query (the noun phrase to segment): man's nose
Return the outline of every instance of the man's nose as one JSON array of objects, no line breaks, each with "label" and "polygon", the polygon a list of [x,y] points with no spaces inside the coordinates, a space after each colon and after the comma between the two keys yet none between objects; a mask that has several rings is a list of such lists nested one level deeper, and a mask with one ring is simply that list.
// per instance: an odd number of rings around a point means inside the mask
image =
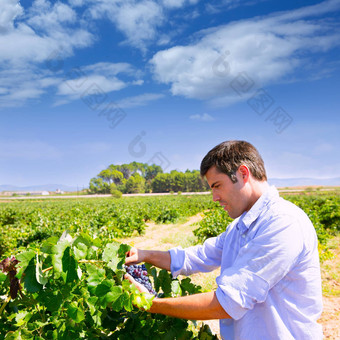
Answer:
[{"label": "man's nose", "polygon": [[213,201],[216,202],[214,201],[219,201],[220,200],[220,196],[216,193],[213,192]]}]

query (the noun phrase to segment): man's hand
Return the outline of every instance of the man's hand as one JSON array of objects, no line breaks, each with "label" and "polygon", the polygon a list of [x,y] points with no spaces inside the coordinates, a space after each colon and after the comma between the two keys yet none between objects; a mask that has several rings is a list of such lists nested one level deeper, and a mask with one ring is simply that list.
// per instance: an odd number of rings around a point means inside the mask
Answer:
[{"label": "man's hand", "polygon": [[132,247],[126,254],[125,264],[128,265],[132,265],[144,262],[143,251],[134,247]]},{"label": "man's hand", "polygon": [[146,287],[142,285],[142,284],[138,282],[129,274],[125,274],[124,277],[126,279],[131,283],[134,284],[141,293],[146,293],[150,294],[149,293]]},{"label": "man's hand", "polygon": [[148,263],[162,269],[170,270],[171,260],[170,251],[144,250],[133,247],[126,253],[125,265],[132,265],[144,262]]}]

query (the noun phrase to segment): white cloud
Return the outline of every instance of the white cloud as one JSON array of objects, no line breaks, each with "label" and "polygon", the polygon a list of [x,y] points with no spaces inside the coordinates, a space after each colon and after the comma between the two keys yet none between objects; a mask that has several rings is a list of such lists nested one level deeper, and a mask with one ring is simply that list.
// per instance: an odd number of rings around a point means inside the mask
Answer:
[{"label": "white cloud", "polygon": [[131,77],[137,77],[141,74],[129,64],[125,63],[104,63],[102,62],[80,68],[76,68],[72,70],[66,75],[65,80],[59,83],[57,95],[66,96],[66,98],[60,99],[54,104],[61,105],[67,103],[68,101],[86,97],[92,95],[97,96],[98,100],[106,100],[106,94],[114,91],[118,91],[130,85],[139,85],[142,83],[139,79],[130,81],[126,81],[118,78],[117,74],[124,74]]},{"label": "white cloud", "polygon": [[128,43],[145,51],[146,44],[154,39],[157,33],[156,29],[162,24],[165,18],[162,8],[156,1],[148,0],[143,0],[139,1],[135,0],[102,0],[98,1],[93,1],[88,13],[95,19],[108,18],[126,37]]},{"label": "white cloud", "polygon": [[[159,46],[169,43],[169,36],[159,31],[160,27],[167,22],[171,10],[177,10],[185,6],[197,4],[199,0],[164,0],[160,1],[154,0],[87,0],[90,6],[88,12],[91,18],[98,20],[105,18],[109,19],[116,27],[117,29],[125,35],[126,39],[125,43],[138,48],[145,53],[147,47],[151,42],[158,41]],[[78,6],[78,2],[74,0],[70,2]],[[193,17],[198,16],[195,10]]]},{"label": "white cloud", "polygon": [[[57,3],[52,6],[49,2],[42,0],[36,0],[23,18],[23,20],[16,20],[14,25],[14,19],[23,11],[21,7],[15,7],[13,2],[12,11],[7,10],[6,18],[13,18],[10,20],[2,20],[6,22],[6,31],[0,35],[0,45],[7,47],[0,50],[0,65],[24,65],[32,63],[42,62],[48,59],[52,53],[57,51],[61,57],[71,56],[74,48],[79,48],[88,46],[93,43],[93,38],[92,34],[80,27],[74,24],[77,20],[76,13],[68,6],[61,3]],[[2,9],[3,5],[0,1],[0,13]]]},{"label": "white cloud", "polygon": [[6,84],[6,88],[2,87],[0,90],[0,107],[20,106],[26,101],[30,99],[34,99],[38,98],[50,88],[60,83],[60,79],[56,78],[45,72],[37,70],[33,67],[29,68],[24,68],[20,67],[21,68],[0,71],[0,78],[3,84]]},{"label": "white cloud", "polygon": [[101,75],[93,75],[64,81],[59,85],[58,94],[61,95],[68,95],[78,98],[83,95],[90,95],[91,89],[98,92],[98,94],[102,93],[106,93],[119,90],[127,86],[127,84],[115,77],[107,78]]},{"label": "white cloud", "polygon": [[29,25],[37,29],[38,28],[50,33],[52,35],[56,29],[61,30],[62,25],[74,22],[77,18],[76,12],[72,8],[65,4],[58,2],[52,6],[48,1],[42,0],[36,0],[30,9],[29,14],[30,16],[27,22]]},{"label": "white cloud", "polygon": [[[159,82],[169,84],[173,95],[180,95],[190,98],[214,100],[215,103],[224,104],[237,100],[241,97],[236,91],[234,86],[229,86],[232,81],[237,85],[238,76],[242,71],[248,78],[248,83],[254,82],[254,88],[282,81],[288,78],[291,73],[298,68],[303,71],[304,63],[311,64],[307,56],[326,51],[339,45],[340,39],[340,34],[335,31],[333,25],[326,20],[306,20],[312,15],[317,16],[320,11],[320,6],[316,5],[287,13],[286,12],[266,17],[239,21],[200,32],[196,42],[187,46],[178,46],[156,53],[150,61],[155,77]],[[334,9],[334,1],[326,2],[328,10]]]},{"label": "white cloud", "polygon": [[[142,80],[138,78],[142,75],[139,71],[134,69],[130,64],[124,63],[96,63],[96,64],[85,66],[81,69],[75,68],[70,71],[63,76],[62,71],[58,71],[54,72],[33,66],[19,67],[0,71],[0,78],[2,82],[7,87],[0,87],[0,107],[20,106],[28,100],[38,99],[48,91],[59,96],[55,99],[54,106],[65,105],[71,101],[97,93],[100,96],[106,96],[106,94],[114,91],[118,91],[128,86],[144,84]],[[127,80],[119,79],[124,76],[130,79]]]},{"label": "white cloud", "polygon": [[126,73],[131,75],[133,74],[138,75],[138,74],[137,70],[133,68],[130,64],[126,63],[114,63],[104,62],[100,62],[95,64],[85,66],[84,68],[84,72],[102,73],[108,76],[114,76],[120,73]]},{"label": "white cloud", "polygon": [[214,121],[215,119],[210,115],[206,113],[202,114],[198,114],[192,115],[189,117],[191,120],[196,120],[205,122]]},{"label": "white cloud", "polygon": [[[89,46],[93,41],[93,35],[86,30],[82,28],[78,21],[76,12],[68,5],[58,2],[52,5],[48,0],[37,0],[24,12],[18,1],[8,1],[0,0],[0,46],[6,46],[0,49],[0,82],[2,86],[0,93],[0,107],[22,105],[26,100],[39,98],[49,88],[57,85],[61,82],[60,78],[64,59],[72,55],[75,48],[81,48]],[[58,62],[61,66],[55,70],[53,62]]]},{"label": "white cloud", "polygon": [[159,99],[164,97],[164,95],[163,94],[151,93],[146,93],[144,94],[132,97],[125,98],[116,103],[118,104],[117,105],[122,108],[130,108],[135,107],[144,106],[151,102]]},{"label": "white cloud", "polygon": [[182,7],[188,3],[191,4],[195,4],[200,0],[163,0],[162,2],[165,7],[174,8],[178,8]]},{"label": "white cloud", "polygon": [[15,18],[19,16],[23,13],[23,9],[19,3],[15,0],[0,0],[0,33],[9,29],[13,29],[13,23]]}]

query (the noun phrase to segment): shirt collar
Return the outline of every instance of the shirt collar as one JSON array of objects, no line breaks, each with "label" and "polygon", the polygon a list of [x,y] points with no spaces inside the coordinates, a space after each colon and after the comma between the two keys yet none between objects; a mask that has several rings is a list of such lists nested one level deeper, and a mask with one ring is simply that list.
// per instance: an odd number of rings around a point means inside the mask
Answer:
[{"label": "shirt collar", "polygon": [[257,219],[265,206],[267,206],[270,201],[275,200],[280,197],[279,196],[277,189],[273,186],[269,186],[255,203],[251,208],[250,210],[243,213],[239,218],[237,225],[238,230],[240,226],[243,225],[243,228],[249,229],[250,225]]}]

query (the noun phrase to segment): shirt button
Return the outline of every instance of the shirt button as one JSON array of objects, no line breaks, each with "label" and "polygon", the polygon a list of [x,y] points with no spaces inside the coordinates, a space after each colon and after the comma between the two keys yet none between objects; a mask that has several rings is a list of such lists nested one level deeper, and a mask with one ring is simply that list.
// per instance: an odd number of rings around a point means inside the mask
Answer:
[{"label": "shirt button", "polygon": [[245,238],[247,236],[244,234],[243,233],[242,238]]}]

